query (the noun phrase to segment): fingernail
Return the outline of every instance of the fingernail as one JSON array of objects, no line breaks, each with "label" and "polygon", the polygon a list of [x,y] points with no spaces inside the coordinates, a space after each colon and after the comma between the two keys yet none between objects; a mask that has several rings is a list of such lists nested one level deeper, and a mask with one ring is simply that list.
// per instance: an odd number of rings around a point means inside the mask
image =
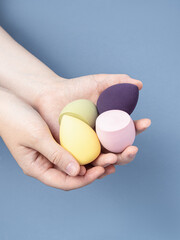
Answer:
[{"label": "fingernail", "polygon": [[134,158],[136,154],[129,154],[129,156],[130,158]]},{"label": "fingernail", "polygon": [[66,170],[66,172],[67,174],[72,176],[76,175],[77,171],[77,164],[73,162],[71,162],[67,165]]}]

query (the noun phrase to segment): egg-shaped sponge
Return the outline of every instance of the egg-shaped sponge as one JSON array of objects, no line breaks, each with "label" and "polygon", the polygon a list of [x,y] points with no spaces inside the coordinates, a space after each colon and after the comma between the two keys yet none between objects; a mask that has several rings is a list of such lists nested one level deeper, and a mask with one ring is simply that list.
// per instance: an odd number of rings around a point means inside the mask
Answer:
[{"label": "egg-shaped sponge", "polygon": [[95,124],[95,121],[98,115],[97,109],[94,103],[86,99],[79,99],[72,102],[71,102],[64,107],[60,114],[59,119],[59,124],[61,124],[61,121],[62,117],[64,114],[72,116],[77,118],[81,120],[86,123],[93,128],[94,128]]},{"label": "egg-shaped sponge", "polygon": [[101,149],[101,146],[98,138],[94,130],[87,124],[83,121],[75,117],[68,115],[64,114],[62,117],[61,121],[60,130],[60,144],[68,151],[72,154],[79,163],[80,165],[84,165],[89,163],[96,159],[100,153]]},{"label": "egg-shaped sponge", "polygon": [[129,114],[131,114],[135,108],[138,100],[139,94],[139,90],[137,86],[133,84],[125,83],[121,84],[116,84],[108,88],[101,93],[98,99],[97,103],[97,107],[99,114],[109,110],[122,110],[128,113]]},{"label": "egg-shaped sponge", "polygon": [[135,127],[133,121],[130,116],[130,115],[123,111],[119,110],[108,110],[110,111],[106,111],[99,115],[96,121],[96,132],[101,143],[103,147],[111,152],[118,153],[122,152],[125,148],[133,144],[135,137]]}]

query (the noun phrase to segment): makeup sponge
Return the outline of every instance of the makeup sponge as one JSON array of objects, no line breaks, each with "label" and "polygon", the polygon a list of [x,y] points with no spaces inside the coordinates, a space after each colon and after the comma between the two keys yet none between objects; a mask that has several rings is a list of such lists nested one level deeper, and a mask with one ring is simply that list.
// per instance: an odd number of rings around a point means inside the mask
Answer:
[{"label": "makeup sponge", "polygon": [[59,121],[60,124],[61,122],[62,117],[64,114],[69,115],[75,117],[83,121],[93,128],[94,128],[95,124],[95,121],[98,115],[97,109],[94,103],[86,99],[79,99],[72,102],[71,102],[64,107],[60,114]]},{"label": "makeup sponge", "polygon": [[118,110],[122,110],[130,114],[132,113],[137,103],[139,95],[139,91],[137,86],[133,84],[125,83],[121,84],[117,84],[112,86],[108,88],[100,94],[100,95],[97,102],[97,107],[99,114],[100,114],[106,111],[115,109]]},{"label": "makeup sponge", "polygon": [[[127,147],[133,144],[135,137],[135,128],[134,123],[130,116],[137,104],[139,93],[138,86],[131,84],[126,83],[122,84],[117,84],[110,87],[101,93],[97,101],[97,109],[94,103],[86,99],[79,99],[67,104],[61,112],[59,117],[60,131],[60,144],[76,158],[80,165],[85,165],[95,160],[99,155],[101,151],[101,145],[110,152],[119,153],[123,151]],[[96,132],[93,130],[95,125]],[[98,111],[100,115],[98,117]]]},{"label": "makeup sponge", "polygon": [[59,119],[60,126],[60,130],[59,134],[60,138],[60,144],[76,158],[80,165],[84,165],[91,162],[97,158],[101,151],[101,146],[98,138],[96,133],[93,129],[94,125],[95,125],[95,121],[98,115],[96,107],[91,101],[84,99],[80,99],[72,102],[65,106],[63,110],[61,111]]},{"label": "makeup sponge", "polygon": [[84,122],[77,118],[68,115],[64,115],[62,118],[61,122],[60,131],[60,142],[62,146],[63,147],[71,153],[78,161],[80,165],[84,165],[89,163],[96,159],[100,153],[101,149],[100,143],[94,130],[88,125]]},{"label": "makeup sponge", "polygon": [[121,110],[109,110],[99,115],[96,121],[96,132],[101,143],[103,147],[111,152],[118,153],[122,152],[125,148],[133,144],[135,137],[135,127],[133,122],[130,116],[125,112]]}]

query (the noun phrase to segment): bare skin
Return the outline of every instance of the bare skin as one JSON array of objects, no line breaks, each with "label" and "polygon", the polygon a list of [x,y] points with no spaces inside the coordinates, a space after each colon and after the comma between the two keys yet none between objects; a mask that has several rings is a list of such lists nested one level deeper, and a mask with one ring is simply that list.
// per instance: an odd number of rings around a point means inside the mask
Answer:
[{"label": "bare skin", "polygon": [[[114,165],[116,164],[120,165],[129,163],[134,159],[138,150],[137,146],[131,146],[127,148],[121,153],[117,154],[109,153],[101,153],[99,157],[92,163],[93,166],[97,166],[99,168],[93,168],[88,170],[84,167],[79,165],[75,159],[65,150],[59,145],[59,128],[58,121],[59,113],[66,104],[76,99],[85,98],[90,100],[96,103],[98,97],[101,92],[108,87],[117,83],[122,83],[127,82],[137,85],[140,90],[142,87],[142,82],[123,74],[102,74],[92,75],[71,79],[65,79],[57,75],[44,64],[16,42],[0,27],[0,86],[7,89],[23,100],[17,99],[17,106],[20,100],[21,101],[20,105],[25,104],[32,113],[32,117],[38,114],[38,122],[45,126],[46,130],[56,141],[56,148],[58,145],[58,150],[54,148],[53,154],[47,140],[46,144],[38,137],[39,131],[36,132],[36,137],[39,141],[38,144],[40,148],[46,149],[46,155],[36,149],[37,153],[35,154],[43,154],[46,160],[40,161],[36,161],[36,158],[31,157],[33,168],[29,168],[25,170],[26,174],[37,178],[48,185],[64,189],[72,189],[83,186],[90,182],[86,180],[86,184],[78,182],[79,185],[70,185],[63,187],[63,182],[61,187],[56,185],[57,170],[64,176],[79,177],[86,176],[89,172],[98,171],[94,176],[93,180],[97,178],[101,178],[116,171]],[[51,171],[51,183],[39,176],[40,172],[37,170],[38,174],[34,174],[41,163],[44,172],[50,168],[44,168],[44,161],[49,161],[48,166],[53,166],[53,171]],[[135,121],[135,124],[137,135],[149,127],[151,123],[150,119],[142,119]],[[17,162],[23,168],[23,156]],[[16,160],[16,148],[14,150],[13,155]],[[5,137],[6,133],[4,131],[3,139],[10,139]],[[23,144],[29,146],[28,139],[27,137],[27,142]],[[5,140],[8,147],[9,140]],[[25,114],[21,116],[25,119]],[[51,155],[53,155],[53,162],[52,160]],[[61,178],[62,182],[65,178]],[[8,102],[8,97],[5,98]]]},{"label": "bare skin", "polygon": [[86,185],[91,183],[106,172],[104,168],[100,166],[92,167],[84,173],[84,168],[79,167],[78,172],[79,176],[75,171],[71,176],[65,173],[65,164],[64,159],[70,160],[71,162],[76,161],[68,152],[62,152],[59,144],[54,140],[48,127],[44,120],[41,117],[33,108],[6,90],[0,88],[0,133],[8,148],[25,174],[36,178],[47,185],[65,190],[70,190],[85,186]]},{"label": "bare skin", "polygon": [[[99,95],[103,90],[112,85],[118,83],[132,83],[136,85],[141,89],[143,84],[140,81],[133,79],[128,76],[123,74],[114,75],[102,74],[98,75],[93,75],[72,79],[61,79],[60,81],[49,86],[47,88],[38,100],[36,106],[41,115],[45,120],[50,128],[53,135],[58,142],[59,140],[59,127],[58,120],[59,114],[63,107],[68,103],[76,99],[81,98],[86,98],[96,103]],[[115,164],[122,165],[128,163],[133,160],[138,150],[138,148],[134,146],[129,146],[126,150],[119,154],[115,154],[111,153],[101,154],[97,160],[93,162],[94,165],[98,165],[105,166],[108,164]],[[136,133],[138,134],[144,131],[151,123],[149,119],[143,119],[135,121]],[[51,114],[48,113],[51,112]]]}]

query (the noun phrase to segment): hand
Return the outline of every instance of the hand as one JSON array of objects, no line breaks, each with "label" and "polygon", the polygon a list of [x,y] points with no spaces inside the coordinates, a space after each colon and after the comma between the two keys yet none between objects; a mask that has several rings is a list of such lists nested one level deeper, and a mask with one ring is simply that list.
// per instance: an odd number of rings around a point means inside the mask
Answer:
[{"label": "hand", "polygon": [[[95,104],[100,93],[105,89],[113,84],[127,82],[135,84],[141,89],[143,84],[139,81],[133,79],[126,75],[118,74],[106,74],[92,75],[68,80],[61,78],[57,75],[45,65],[12,39],[0,26],[0,51],[2,56],[0,59],[0,85],[10,90],[32,106],[37,109],[49,126],[56,140],[59,141],[58,132],[59,134],[58,116],[63,107],[69,102],[79,98],[86,98],[92,100]],[[93,165],[97,165],[106,166],[110,164],[110,166],[106,167],[105,175],[115,171],[113,164],[125,164],[133,160],[138,150],[136,146],[129,146],[122,154],[114,154],[110,153],[106,154],[101,154],[97,160],[93,162]],[[135,122],[136,132],[139,133],[146,129],[151,123],[149,119],[142,119]]]},{"label": "hand", "polygon": [[[74,158],[57,143],[52,136],[47,125],[38,113],[31,107],[23,102],[15,96],[1,88],[0,89],[0,134],[2,137],[8,148],[25,174],[33,177],[50,186],[65,190],[69,190],[82,187],[92,182],[99,177],[105,172],[104,168],[99,166],[90,169],[86,171],[85,167],[79,165]],[[67,175],[66,172],[71,175],[72,176]],[[68,167],[70,163],[70,167]],[[79,174],[79,176],[75,175]]]},{"label": "hand", "polygon": [[[96,75],[92,75],[66,80],[68,79],[59,78],[59,80],[52,81],[50,85],[48,84],[43,92],[38,99],[36,107],[37,109],[48,125],[53,135],[57,142],[59,142],[59,127],[58,118],[61,111],[65,105],[74,100],[84,98],[88,99],[96,103],[100,93],[108,87],[115,84],[120,83],[131,83],[137,85],[140,90],[142,87],[142,82],[138,80],[133,79],[127,75],[121,74],[100,74]],[[102,153],[92,164],[95,166],[102,166],[107,168],[103,176],[115,172],[114,164],[122,165],[131,162],[135,158],[138,148],[134,146],[131,146],[126,148],[123,152],[119,154],[107,153]],[[151,125],[151,121],[148,119],[143,119],[135,121],[136,133],[138,134],[142,132]]]}]

